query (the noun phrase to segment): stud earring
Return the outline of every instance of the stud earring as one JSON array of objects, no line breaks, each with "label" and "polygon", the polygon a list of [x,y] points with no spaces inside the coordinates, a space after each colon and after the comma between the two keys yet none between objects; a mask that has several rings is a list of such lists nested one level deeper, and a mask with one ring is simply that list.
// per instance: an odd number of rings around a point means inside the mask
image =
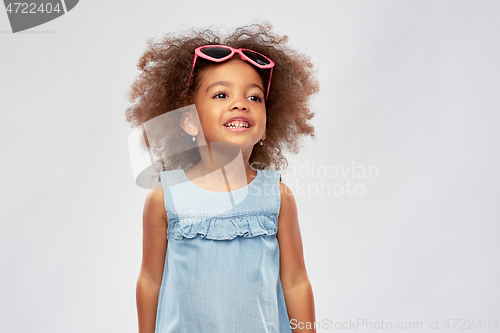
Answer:
[{"label": "stud earring", "polygon": [[263,141],[264,140],[260,139],[259,143],[262,147],[263,143]]}]

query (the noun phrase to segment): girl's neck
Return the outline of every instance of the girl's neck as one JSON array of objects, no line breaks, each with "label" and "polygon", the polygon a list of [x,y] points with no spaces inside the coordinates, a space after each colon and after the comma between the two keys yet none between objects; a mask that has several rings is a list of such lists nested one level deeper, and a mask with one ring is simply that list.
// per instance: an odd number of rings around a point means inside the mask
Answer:
[{"label": "girl's neck", "polygon": [[248,165],[248,157],[243,158],[241,150],[228,149],[221,143],[211,143],[204,147],[207,149],[200,149],[201,160],[194,166],[186,171],[186,174],[191,181],[200,187],[214,191],[232,191],[243,187],[249,184],[256,176],[257,172]]}]

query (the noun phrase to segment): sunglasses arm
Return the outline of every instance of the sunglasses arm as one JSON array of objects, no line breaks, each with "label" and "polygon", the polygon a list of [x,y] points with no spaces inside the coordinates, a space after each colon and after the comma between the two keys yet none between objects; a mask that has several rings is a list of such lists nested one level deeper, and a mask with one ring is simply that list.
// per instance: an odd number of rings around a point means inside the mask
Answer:
[{"label": "sunglasses arm", "polygon": [[193,61],[190,75],[188,81],[187,85],[189,88],[189,86],[193,72],[194,72],[194,67],[198,56],[195,52],[195,55]]},{"label": "sunglasses arm", "polygon": [[266,101],[269,94],[269,92],[271,80],[273,69],[272,67],[270,70],[270,73],[268,81],[268,85],[266,95]]}]

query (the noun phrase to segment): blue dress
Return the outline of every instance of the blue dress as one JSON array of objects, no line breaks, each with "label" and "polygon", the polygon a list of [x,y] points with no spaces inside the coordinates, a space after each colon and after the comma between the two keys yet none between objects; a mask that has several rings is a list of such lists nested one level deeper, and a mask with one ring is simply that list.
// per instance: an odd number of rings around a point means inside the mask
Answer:
[{"label": "blue dress", "polygon": [[279,274],[279,250],[277,238],[278,216],[280,208],[279,171],[269,170],[257,170],[257,175],[248,186],[229,192],[214,192],[203,189],[191,182],[182,169],[160,172],[166,211],[168,216],[167,247],[163,277],[159,293],[155,333],[292,333]]}]

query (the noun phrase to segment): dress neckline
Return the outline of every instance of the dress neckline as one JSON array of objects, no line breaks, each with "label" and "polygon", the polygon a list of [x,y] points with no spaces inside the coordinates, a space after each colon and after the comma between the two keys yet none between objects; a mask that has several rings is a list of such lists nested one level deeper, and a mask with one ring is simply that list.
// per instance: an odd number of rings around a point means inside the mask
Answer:
[{"label": "dress neckline", "polygon": [[247,188],[257,180],[261,174],[261,170],[259,169],[253,169],[257,171],[257,174],[252,181],[248,184],[238,189],[230,191],[225,191],[221,192],[215,191],[211,191],[200,187],[192,182],[187,176],[184,169],[181,169],[181,173],[182,175],[187,181],[190,185],[202,191],[210,193],[220,194],[224,194],[237,192]]}]

